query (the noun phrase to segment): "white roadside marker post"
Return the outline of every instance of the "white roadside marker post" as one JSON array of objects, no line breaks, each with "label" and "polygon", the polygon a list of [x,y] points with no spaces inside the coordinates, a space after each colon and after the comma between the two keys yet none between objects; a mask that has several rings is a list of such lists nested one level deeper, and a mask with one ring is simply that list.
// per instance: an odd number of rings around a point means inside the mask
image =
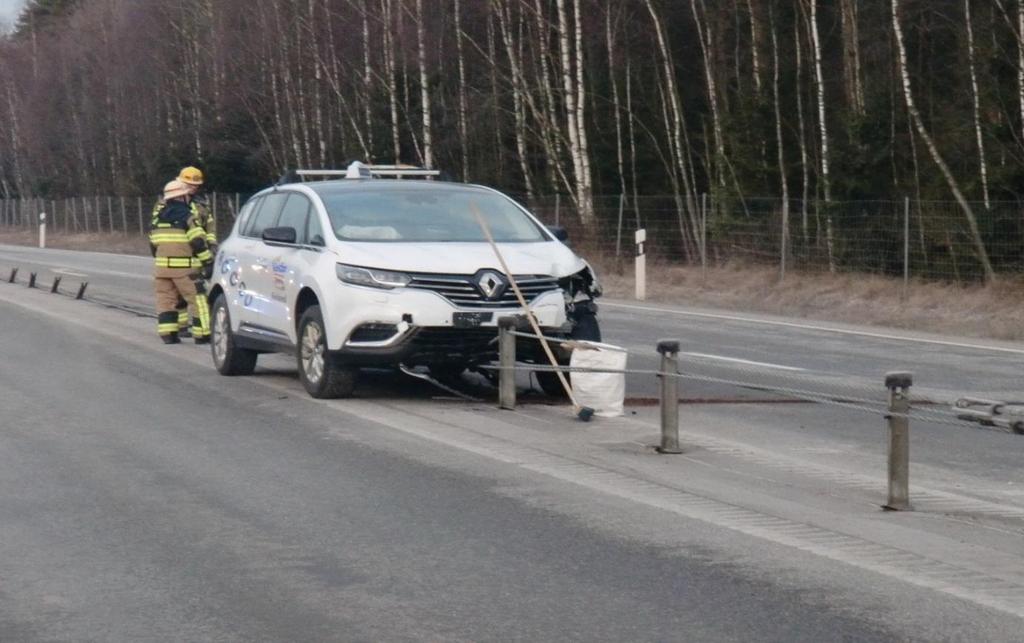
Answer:
[{"label": "white roadside marker post", "polygon": [[46,215],[44,211],[39,214],[39,248],[45,248],[46,234]]},{"label": "white roadside marker post", "polygon": [[637,248],[637,252],[635,262],[635,298],[639,301],[645,301],[646,297],[646,255],[645,251],[646,235],[646,229],[640,229],[635,232],[635,241]]}]

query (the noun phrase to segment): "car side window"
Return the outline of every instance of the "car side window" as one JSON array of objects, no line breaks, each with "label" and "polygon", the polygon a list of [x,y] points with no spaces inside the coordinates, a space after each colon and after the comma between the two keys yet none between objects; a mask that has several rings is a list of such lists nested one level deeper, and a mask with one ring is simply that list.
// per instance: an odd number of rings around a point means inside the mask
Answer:
[{"label": "car side window", "polygon": [[257,197],[248,200],[242,207],[237,218],[237,229],[239,235],[244,235],[244,233],[251,220],[253,213],[258,210],[262,201],[262,197]]},{"label": "car side window", "polygon": [[276,225],[282,227],[291,227],[295,229],[296,233],[296,244],[302,245],[306,244],[308,238],[306,234],[307,220],[311,204],[308,198],[302,194],[292,193],[288,198],[282,209],[281,214]]},{"label": "car side window", "polygon": [[315,246],[324,247],[326,243],[323,235],[323,231],[317,211],[312,207],[309,213],[307,233],[307,244]]},{"label": "car side window", "polygon": [[259,210],[253,215],[251,224],[247,228],[245,236],[259,238],[264,229],[275,226],[282,207],[289,194],[280,192],[270,194],[263,197],[263,202]]}]

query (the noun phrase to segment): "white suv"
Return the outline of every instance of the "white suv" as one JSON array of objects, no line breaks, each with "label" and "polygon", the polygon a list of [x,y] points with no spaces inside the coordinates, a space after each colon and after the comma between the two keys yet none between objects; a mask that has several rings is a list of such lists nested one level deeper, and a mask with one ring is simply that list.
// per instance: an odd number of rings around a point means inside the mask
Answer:
[{"label": "white suv", "polygon": [[[220,245],[209,295],[212,305],[212,356],[222,375],[251,374],[259,352],[295,352],[301,381],[314,398],[350,396],[360,367],[428,366],[433,377],[448,378],[496,359],[497,318],[520,312],[517,299],[474,213],[481,213],[544,334],[600,341],[594,299],[601,291],[592,268],[561,242],[566,238],[560,229],[549,229],[509,197],[486,187],[429,180],[378,179],[369,165],[353,164],[346,179],[308,182],[282,182],[253,196],[243,207],[230,235]],[[519,360],[544,362],[536,342],[520,342]],[[537,372],[542,388],[555,393],[559,384],[551,372]]]}]

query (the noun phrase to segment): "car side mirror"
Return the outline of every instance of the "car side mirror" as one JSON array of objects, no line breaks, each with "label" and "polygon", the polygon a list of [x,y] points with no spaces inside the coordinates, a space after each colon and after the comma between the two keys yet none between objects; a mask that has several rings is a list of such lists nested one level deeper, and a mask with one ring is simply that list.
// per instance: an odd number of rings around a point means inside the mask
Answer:
[{"label": "car side mirror", "polygon": [[327,246],[324,239],[321,235],[317,234],[310,239],[309,245],[322,247]]},{"label": "car side mirror", "polygon": [[295,228],[286,226],[281,227],[273,227],[263,230],[262,235],[263,241],[273,243],[295,244],[297,236]]},{"label": "car side mirror", "polygon": [[564,228],[560,226],[547,226],[548,231],[560,242],[567,242],[569,237],[568,233]]}]

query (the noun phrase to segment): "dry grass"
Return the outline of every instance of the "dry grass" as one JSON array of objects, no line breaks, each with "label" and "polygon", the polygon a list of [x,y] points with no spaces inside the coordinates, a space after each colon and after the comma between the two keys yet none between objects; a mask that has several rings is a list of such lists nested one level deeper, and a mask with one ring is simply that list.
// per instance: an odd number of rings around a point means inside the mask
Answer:
[{"label": "dry grass", "polygon": [[[962,336],[1017,340],[1024,339],[1024,278],[1007,276],[992,286],[964,286],[948,283],[911,281],[906,301],[902,299],[902,279],[863,274],[789,273],[781,284],[776,269],[741,265],[709,268],[704,280],[700,267],[648,265],[647,300],[654,302],[703,306],[737,311],[760,312],[795,317],[909,329]],[[600,272],[607,294],[627,300],[635,295],[631,264],[627,270]]]},{"label": "dry grass", "polygon": [[[148,240],[144,236],[101,233],[64,235],[48,233],[47,238],[47,248],[127,254],[150,256]],[[19,231],[11,232],[5,231],[0,233],[0,244],[38,246],[38,236],[37,232]]]},{"label": "dry grass", "polygon": [[[937,282],[911,282],[907,299],[901,300],[902,280],[866,274],[789,273],[781,284],[776,269],[740,264],[709,268],[705,280],[700,268],[652,263],[648,267],[648,301],[686,305],[696,305],[737,311],[760,312],[794,317],[910,329],[964,336],[1016,340],[1024,340],[1024,279],[1005,277],[993,286],[966,286]],[[54,248],[148,255],[148,245],[144,237],[102,234],[48,235],[47,245]],[[608,296],[630,300],[634,293],[632,262],[598,261],[596,263]],[[37,236],[28,232],[0,232],[0,243],[37,246]]]}]

